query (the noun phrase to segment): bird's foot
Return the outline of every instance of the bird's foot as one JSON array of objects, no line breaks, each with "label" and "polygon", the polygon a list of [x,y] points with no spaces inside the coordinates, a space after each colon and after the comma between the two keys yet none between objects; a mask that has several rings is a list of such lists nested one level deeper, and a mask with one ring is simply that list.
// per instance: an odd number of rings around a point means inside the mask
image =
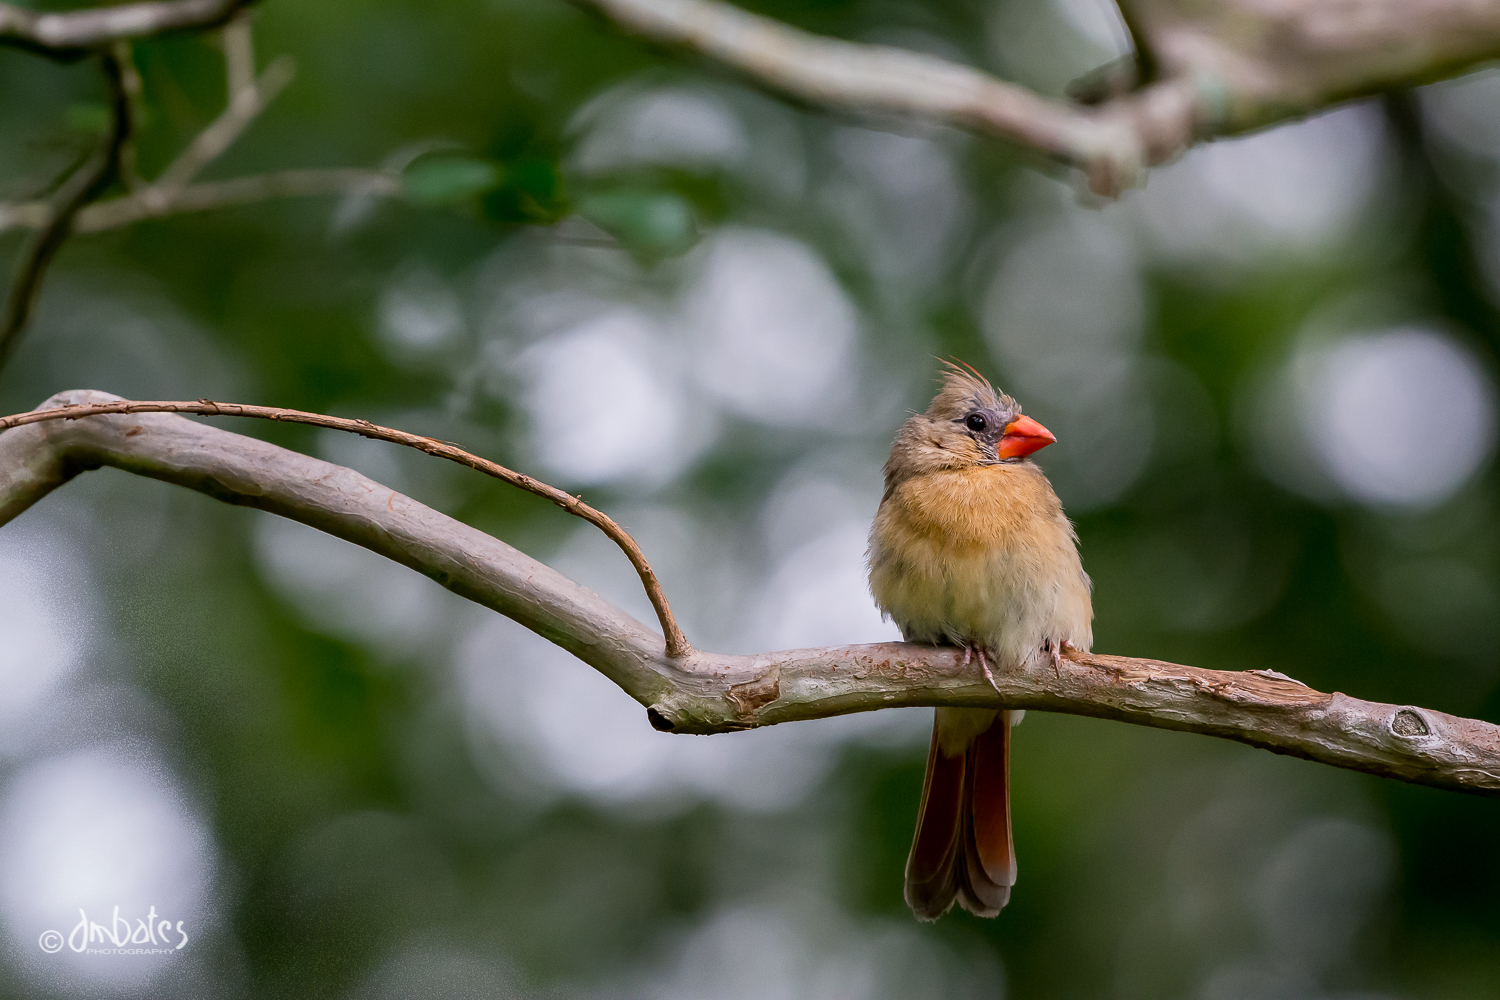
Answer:
[{"label": "bird's foot", "polygon": [[985,678],[998,692],[998,687],[987,659],[984,646],[975,643],[967,643],[963,645],[964,653],[962,666],[967,667],[971,660],[977,656]]}]

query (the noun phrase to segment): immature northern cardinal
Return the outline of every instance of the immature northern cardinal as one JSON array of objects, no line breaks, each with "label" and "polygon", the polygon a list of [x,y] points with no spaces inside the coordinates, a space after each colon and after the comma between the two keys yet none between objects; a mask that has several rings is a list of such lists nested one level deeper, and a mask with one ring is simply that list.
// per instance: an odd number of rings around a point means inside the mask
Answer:
[{"label": "immature northern cardinal", "polygon": [[[880,610],[895,621],[907,641],[961,646],[965,665],[976,655],[986,673],[1057,662],[1064,644],[1086,651],[1092,642],[1091,584],[1080,563],[1076,534],[1045,474],[1026,457],[1056,438],[976,372],[949,365],[941,389],[925,413],[911,417],[898,432],[885,467],[885,491],[872,528],[869,555],[870,586]],[[983,709],[938,708],[917,825],[905,872],[905,899],[919,919],[935,920],[955,902],[978,916],[994,917],[1009,899],[1016,876],[1008,791],[1010,729],[1024,713]]]}]

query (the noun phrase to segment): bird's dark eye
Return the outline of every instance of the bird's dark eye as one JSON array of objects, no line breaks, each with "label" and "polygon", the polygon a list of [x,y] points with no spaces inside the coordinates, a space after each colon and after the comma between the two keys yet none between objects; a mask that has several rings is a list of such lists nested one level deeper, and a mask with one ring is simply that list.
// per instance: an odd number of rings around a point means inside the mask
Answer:
[{"label": "bird's dark eye", "polygon": [[984,415],[979,413],[973,413],[968,416],[965,422],[968,429],[977,433],[983,432],[987,427],[988,423]]}]

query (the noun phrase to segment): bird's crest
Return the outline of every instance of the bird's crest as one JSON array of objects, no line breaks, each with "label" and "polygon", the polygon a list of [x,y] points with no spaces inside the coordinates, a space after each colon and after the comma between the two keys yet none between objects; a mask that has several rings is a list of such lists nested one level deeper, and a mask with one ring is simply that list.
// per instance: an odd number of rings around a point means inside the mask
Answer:
[{"label": "bird's crest", "polygon": [[934,419],[955,419],[975,409],[985,409],[1000,413],[1019,413],[1019,408],[1012,398],[994,388],[986,378],[970,365],[957,359],[940,360],[946,370],[941,373],[942,388],[929,406],[926,415]]}]

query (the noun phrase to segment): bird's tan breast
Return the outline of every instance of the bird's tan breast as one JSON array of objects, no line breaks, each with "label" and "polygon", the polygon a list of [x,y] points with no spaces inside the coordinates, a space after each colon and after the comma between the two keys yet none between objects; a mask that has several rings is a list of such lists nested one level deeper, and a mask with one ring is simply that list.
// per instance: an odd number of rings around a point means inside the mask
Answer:
[{"label": "bird's tan breast", "polygon": [[912,478],[900,484],[880,509],[894,538],[911,543],[926,544],[955,558],[984,554],[1019,538],[1031,536],[1060,515],[1060,505],[1042,474],[1021,466],[990,465],[958,470],[946,470]]},{"label": "bird's tan breast", "polygon": [[870,582],[877,604],[895,620],[909,638],[925,641],[960,641],[965,637],[1006,649],[1009,659],[1028,656],[1027,649],[1045,639],[1066,640],[1083,649],[1091,642],[1091,607],[1088,581],[1079,561],[1073,532],[1049,483],[1036,466],[1017,464],[945,470],[909,478],[896,486],[882,503],[871,533]]}]

